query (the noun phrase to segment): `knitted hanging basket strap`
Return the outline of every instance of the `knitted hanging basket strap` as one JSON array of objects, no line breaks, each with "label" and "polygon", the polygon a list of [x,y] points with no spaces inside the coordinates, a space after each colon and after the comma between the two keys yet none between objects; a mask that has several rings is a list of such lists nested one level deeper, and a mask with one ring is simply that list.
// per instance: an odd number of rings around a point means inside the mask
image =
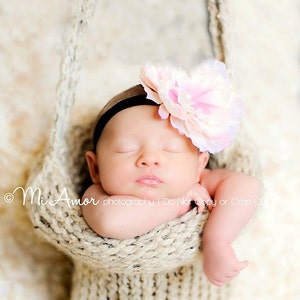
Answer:
[{"label": "knitted hanging basket strap", "polygon": [[[55,118],[48,146],[38,159],[31,173],[27,186],[32,188],[32,193],[27,195],[26,205],[36,232],[45,239],[72,258],[75,266],[72,289],[72,299],[186,299],[229,299],[230,284],[224,288],[216,288],[210,284],[202,273],[201,258],[201,235],[209,212],[198,215],[196,208],[179,218],[157,227],[148,233],[138,237],[122,241],[113,239],[102,238],[90,229],[84,220],[81,212],[80,193],[84,188],[88,173],[86,167],[84,156],[85,151],[91,147],[91,138],[92,122],[96,113],[91,109],[91,115],[80,118],[77,124],[70,125],[70,116],[83,56],[83,37],[88,23],[94,12],[96,0],[83,0],[74,2],[75,7],[72,28],[61,66],[61,79],[58,87]],[[254,148],[242,131],[229,148],[211,159],[209,166],[235,169],[256,176],[259,171]]]}]

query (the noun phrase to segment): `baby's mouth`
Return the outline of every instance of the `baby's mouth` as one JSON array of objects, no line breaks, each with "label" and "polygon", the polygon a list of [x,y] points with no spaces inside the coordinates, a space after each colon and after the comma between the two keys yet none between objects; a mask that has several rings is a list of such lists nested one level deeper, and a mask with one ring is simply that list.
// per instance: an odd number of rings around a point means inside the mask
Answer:
[{"label": "baby's mouth", "polygon": [[163,182],[159,177],[152,175],[147,175],[140,177],[135,181],[138,183],[148,185],[157,185],[162,183]]}]

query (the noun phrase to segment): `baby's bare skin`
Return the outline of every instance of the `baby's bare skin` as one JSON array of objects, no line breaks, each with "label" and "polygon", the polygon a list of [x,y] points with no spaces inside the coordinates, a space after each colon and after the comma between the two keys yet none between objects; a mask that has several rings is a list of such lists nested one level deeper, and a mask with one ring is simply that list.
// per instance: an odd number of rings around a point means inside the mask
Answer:
[{"label": "baby's bare skin", "polygon": [[[91,228],[101,236],[112,238],[123,239],[131,238],[146,233],[161,224],[181,216],[189,210],[191,201],[195,201],[198,206],[198,210],[201,214],[205,204],[211,204],[213,199],[214,203],[203,234],[203,266],[205,274],[212,283],[219,286],[223,285],[236,276],[246,267],[248,263],[238,261],[231,245],[241,230],[248,222],[256,211],[255,201],[260,195],[260,186],[257,180],[247,175],[229,170],[211,170],[205,169],[209,156],[207,152],[200,152],[187,137],[181,135],[170,124],[168,119],[164,120],[158,117],[156,106],[136,106],[122,111],[115,115],[106,125],[97,145],[96,153],[89,151],[86,155],[90,173],[93,183],[86,191],[82,198],[94,198],[99,201],[98,205],[90,204],[82,207],[84,218]],[[247,200],[247,205],[237,205],[231,199],[238,199]],[[119,200],[120,205],[109,205],[109,203],[119,203],[114,200]],[[173,200],[166,206],[166,199]],[[182,198],[187,201],[174,201]]]}]

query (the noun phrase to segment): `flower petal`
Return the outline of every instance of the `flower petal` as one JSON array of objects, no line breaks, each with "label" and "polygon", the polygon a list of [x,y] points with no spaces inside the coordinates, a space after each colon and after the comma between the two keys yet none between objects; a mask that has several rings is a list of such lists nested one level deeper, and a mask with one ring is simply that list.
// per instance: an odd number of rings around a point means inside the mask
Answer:
[{"label": "flower petal", "polygon": [[170,66],[156,66],[146,65],[141,71],[141,80],[148,98],[158,103],[162,103],[159,109],[159,114],[162,119],[168,118],[170,113],[171,125],[181,133],[185,135],[192,140],[193,144],[198,147],[201,151],[208,151],[211,153],[216,153],[227,147],[238,130],[243,113],[243,108],[242,103],[235,93],[230,79],[230,75],[224,63],[216,60],[210,60],[201,64],[189,74],[183,71]]}]

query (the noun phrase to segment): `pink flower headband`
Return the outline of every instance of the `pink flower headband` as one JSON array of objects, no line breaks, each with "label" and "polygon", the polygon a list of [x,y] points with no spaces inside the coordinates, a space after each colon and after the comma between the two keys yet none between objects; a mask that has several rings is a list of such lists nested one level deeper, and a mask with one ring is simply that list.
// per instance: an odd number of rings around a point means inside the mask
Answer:
[{"label": "pink flower headband", "polygon": [[222,62],[215,60],[209,60],[200,65],[189,74],[179,69],[169,66],[157,66],[148,64],[142,67],[140,76],[142,84],[147,94],[147,98],[159,104],[159,114],[162,119],[170,118],[171,125],[181,133],[190,138],[193,144],[202,152],[208,151],[213,154],[221,151],[229,145],[238,130],[243,113],[243,104],[234,92],[228,71]]}]

